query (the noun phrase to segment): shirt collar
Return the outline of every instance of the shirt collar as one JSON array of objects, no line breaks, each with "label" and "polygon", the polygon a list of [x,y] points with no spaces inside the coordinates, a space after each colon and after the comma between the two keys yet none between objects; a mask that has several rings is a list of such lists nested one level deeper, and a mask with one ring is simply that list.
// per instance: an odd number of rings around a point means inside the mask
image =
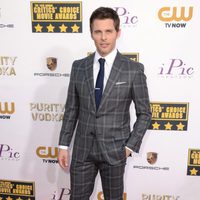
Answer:
[{"label": "shirt collar", "polygon": [[[102,58],[105,58],[106,62],[109,66],[112,66],[114,61],[117,54],[117,49],[116,48],[114,49],[106,56]],[[97,63],[100,57],[101,59],[102,57],[96,50],[95,55],[94,62]]]}]

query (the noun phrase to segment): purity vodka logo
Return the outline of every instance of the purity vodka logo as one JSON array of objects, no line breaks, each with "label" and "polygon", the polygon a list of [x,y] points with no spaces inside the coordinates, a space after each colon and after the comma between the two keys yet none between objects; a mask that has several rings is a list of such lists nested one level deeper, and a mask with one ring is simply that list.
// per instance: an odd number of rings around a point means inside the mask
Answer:
[{"label": "purity vodka logo", "polygon": [[[15,68],[16,62],[17,57],[5,56],[0,56],[0,77],[3,76],[16,76],[16,72]],[[2,25],[3,24],[0,24],[0,28]]]}]

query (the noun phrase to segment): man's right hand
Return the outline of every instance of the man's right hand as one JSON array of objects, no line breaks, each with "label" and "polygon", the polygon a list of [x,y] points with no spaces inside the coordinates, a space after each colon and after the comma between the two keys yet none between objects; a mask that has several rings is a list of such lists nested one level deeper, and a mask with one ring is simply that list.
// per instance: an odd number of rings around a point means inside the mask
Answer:
[{"label": "man's right hand", "polygon": [[60,166],[63,170],[67,170],[67,169],[69,166],[69,150],[61,149],[59,149],[58,156],[58,161]]}]

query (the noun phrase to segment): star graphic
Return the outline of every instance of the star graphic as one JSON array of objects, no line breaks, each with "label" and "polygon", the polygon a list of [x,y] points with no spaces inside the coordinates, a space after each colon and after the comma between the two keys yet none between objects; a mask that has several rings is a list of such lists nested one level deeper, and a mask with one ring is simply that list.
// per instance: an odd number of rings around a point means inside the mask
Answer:
[{"label": "star graphic", "polygon": [[159,130],[160,124],[159,125],[156,121],[154,124],[152,124],[154,130],[157,129],[155,130]]},{"label": "star graphic", "polygon": [[173,125],[168,122],[168,123],[163,126],[165,126],[165,130],[171,130],[171,129]]},{"label": "star graphic", "polygon": [[72,28],[72,32],[78,32],[78,30],[80,27],[75,24],[70,28]]},{"label": "star graphic", "polygon": [[42,32],[42,28],[44,27],[39,25],[41,24],[36,24],[38,25],[33,27],[36,29],[36,32]]},{"label": "star graphic", "polygon": [[1,196],[0,199],[1,200],[2,200]]},{"label": "star graphic", "polygon": [[60,32],[66,32],[66,30],[68,27],[63,24],[61,25],[63,26],[59,26],[60,30]]},{"label": "star graphic", "polygon": [[13,200],[10,196],[5,199],[7,200]]},{"label": "star graphic", "polygon": [[191,174],[189,175],[197,175],[198,169],[197,171],[194,167],[191,171],[190,169]]},{"label": "star graphic", "polygon": [[177,125],[175,126],[177,126],[177,130],[183,130],[183,129],[185,125],[184,126],[181,122]]},{"label": "star graphic", "polygon": [[55,26],[51,26],[53,25],[51,23],[48,27],[47,25],[48,32],[54,32],[54,30]]},{"label": "star graphic", "polygon": [[20,197],[15,200],[22,200]]}]

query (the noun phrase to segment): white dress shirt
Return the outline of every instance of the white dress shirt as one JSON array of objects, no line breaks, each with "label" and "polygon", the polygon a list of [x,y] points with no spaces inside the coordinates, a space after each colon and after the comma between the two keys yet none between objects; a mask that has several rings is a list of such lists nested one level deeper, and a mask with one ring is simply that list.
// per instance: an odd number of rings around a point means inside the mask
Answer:
[{"label": "white dress shirt", "polygon": [[117,54],[117,49],[115,49],[105,57],[100,56],[100,54],[96,51],[94,59],[93,68],[93,72],[94,84],[94,88],[96,84],[96,81],[100,67],[99,61],[97,61],[101,58],[104,58],[105,59],[104,70],[104,80],[103,89],[105,89],[106,84],[110,74],[113,64],[114,61]]}]

